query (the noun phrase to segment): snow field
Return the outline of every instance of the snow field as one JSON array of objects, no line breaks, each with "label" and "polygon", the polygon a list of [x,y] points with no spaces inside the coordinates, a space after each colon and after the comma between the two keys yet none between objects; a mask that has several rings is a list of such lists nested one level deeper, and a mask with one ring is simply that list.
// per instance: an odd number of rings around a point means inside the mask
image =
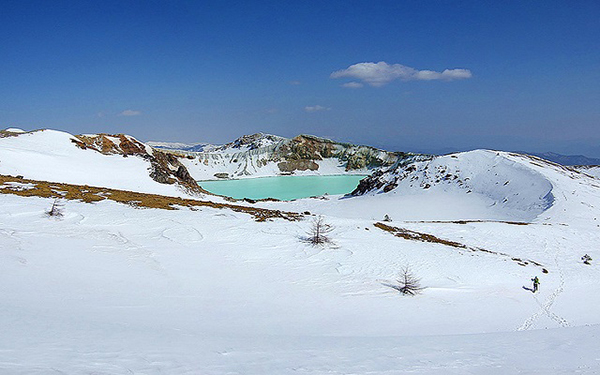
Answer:
[{"label": "snow field", "polygon": [[93,150],[83,150],[77,147],[71,140],[73,136],[64,132],[52,130],[41,130],[12,137],[0,138],[0,174],[17,176],[21,175],[28,179],[86,185],[174,196],[190,197],[173,185],[161,184],[152,180],[149,174],[150,163],[138,157],[133,156],[125,157],[118,155],[105,155]]},{"label": "snow field", "polygon": [[[52,200],[3,195],[0,216],[0,286],[3,297],[0,309],[0,373],[44,373],[54,369],[68,373],[198,373],[326,373],[392,373],[403,371],[421,373],[479,373],[552,369],[551,374],[578,369],[591,373],[599,369],[597,346],[586,346],[598,331],[597,302],[598,274],[575,260],[574,247],[563,248],[579,238],[578,246],[587,247],[599,238],[581,238],[581,232],[565,226],[536,224],[521,226],[499,223],[442,224],[438,223],[404,223],[400,226],[477,246],[535,259],[548,266],[550,273],[543,276],[535,266],[523,267],[496,255],[471,253],[440,245],[408,241],[374,228],[372,220],[325,217],[336,228],[332,234],[335,244],[316,249],[298,240],[309,227],[309,221],[289,222],[282,220],[258,223],[243,214],[213,209],[169,211],[133,208],[107,201],[94,204],[67,202],[63,220],[46,219],[43,214]],[[393,281],[403,265],[410,265],[427,289],[418,297],[404,297],[382,284]],[[542,290],[536,297],[523,288],[536,273],[542,280]],[[516,331],[588,324],[592,326],[521,334]],[[576,292],[585,286],[588,302],[564,303],[584,294]],[[527,354],[541,359],[532,364]],[[512,346],[523,345],[522,353]],[[553,355],[572,362],[557,361]]]},{"label": "snow field", "polygon": [[[443,167],[456,173],[468,186],[436,181],[435,175],[421,168],[417,176],[433,184],[427,189],[407,181],[389,193],[347,198],[306,199],[290,202],[259,202],[256,206],[324,215],[325,221],[334,226],[332,245],[314,248],[302,241],[312,219],[296,222],[281,220],[256,222],[249,215],[222,209],[175,210],[139,209],[109,201],[87,204],[75,201],[66,201],[62,220],[44,216],[54,200],[0,194],[0,374],[132,374],[271,374],[386,374],[409,373],[434,374],[533,374],[600,373],[599,322],[600,184],[597,179],[533,159],[500,152],[479,151],[436,159],[429,164],[431,172]],[[149,179],[146,162],[136,157],[108,156],[75,148],[66,133],[47,131],[0,139],[0,172],[34,179],[103,186],[169,195],[181,195],[173,186],[160,185]],[[394,220],[387,224],[502,254],[494,254],[399,238],[372,225],[388,213]],[[403,266],[409,266],[425,288],[420,296],[404,297],[385,284],[393,283]],[[533,295],[529,290],[532,276],[541,277],[541,292]],[[513,258],[537,260],[549,273],[534,265],[520,266]],[[595,261],[585,266],[580,258],[587,252]],[[521,221],[529,225],[515,225],[505,221]]]}]

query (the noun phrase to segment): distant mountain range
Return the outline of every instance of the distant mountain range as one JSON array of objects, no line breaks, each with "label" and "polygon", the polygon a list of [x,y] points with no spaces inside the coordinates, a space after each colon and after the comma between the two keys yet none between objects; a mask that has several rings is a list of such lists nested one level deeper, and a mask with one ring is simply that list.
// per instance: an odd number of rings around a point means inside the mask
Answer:
[{"label": "distant mountain range", "polygon": [[600,159],[596,158],[589,158],[585,156],[581,155],[564,155],[551,152],[540,153],[536,153],[526,152],[519,151],[519,153],[527,154],[539,157],[559,164],[567,166],[584,165],[600,165]]},{"label": "distant mountain range", "polygon": [[[600,165],[600,158],[590,158],[583,155],[565,155],[552,152],[546,152],[540,153],[525,151],[518,151],[513,151],[513,152],[535,156],[566,166],[577,166]],[[449,147],[433,150],[416,150],[420,153],[436,155],[445,155],[468,151],[470,149],[461,149]]]},{"label": "distant mountain range", "polygon": [[[242,137],[236,141],[223,145],[215,145],[207,143],[190,144],[169,142],[162,142],[150,141],[145,143],[153,147],[171,150],[180,150],[194,152],[218,152],[230,148],[239,148],[245,145],[243,141],[247,141],[246,137],[251,141],[255,141],[254,137],[258,137],[256,135]],[[514,152],[536,156],[566,166],[579,166],[600,165],[600,158],[590,158],[583,155],[566,155],[550,152],[539,153],[523,151],[516,151]],[[427,152],[423,151],[419,153],[437,155],[443,155],[465,151],[452,148],[446,148]],[[281,137],[257,133],[262,137],[268,138],[266,141],[274,142],[283,140],[285,139]],[[258,148],[265,146],[264,144],[258,144],[253,147]]]}]

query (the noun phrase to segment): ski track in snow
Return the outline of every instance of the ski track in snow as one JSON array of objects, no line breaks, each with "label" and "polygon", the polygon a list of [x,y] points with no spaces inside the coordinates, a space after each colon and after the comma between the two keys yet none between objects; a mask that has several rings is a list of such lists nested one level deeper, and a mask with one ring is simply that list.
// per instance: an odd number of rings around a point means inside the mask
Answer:
[{"label": "ski track in snow", "polygon": [[[559,261],[560,251],[560,244],[556,240],[556,249],[554,259],[559,275],[559,285],[548,297],[543,304],[534,292],[532,296],[541,309],[531,316],[517,329],[518,331],[529,330],[532,326],[541,316],[545,315],[549,318],[557,323],[561,327],[569,327],[570,323],[566,319],[559,316],[550,310],[558,297],[564,290],[565,278],[563,269]],[[545,239],[545,248],[548,249],[548,241]]]},{"label": "ski track in snow", "polygon": [[10,254],[14,249],[16,253],[23,253],[23,249],[20,240],[16,236],[16,231],[12,230],[8,230],[0,229],[0,237],[3,237],[3,241],[7,240],[14,243],[6,249],[3,249],[4,246],[0,248],[0,256],[6,256],[7,258],[15,260],[22,265],[27,265],[27,259],[21,256]]}]

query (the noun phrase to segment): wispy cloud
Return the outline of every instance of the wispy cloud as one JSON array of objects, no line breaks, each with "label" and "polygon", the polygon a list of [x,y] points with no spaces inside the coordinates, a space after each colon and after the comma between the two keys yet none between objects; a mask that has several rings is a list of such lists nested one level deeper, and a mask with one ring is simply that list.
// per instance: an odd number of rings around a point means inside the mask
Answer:
[{"label": "wispy cloud", "polygon": [[313,106],[307,106],[303,109],[307,112],[311,112],[326,111],[331,110],[331,108],[322,106],[320,105],[317,105]]},{"label": "wispy cloud", "polygon": [[121,116],[137,116],[142,114],[142,112],[140,111],[133,110],[127,109],[129,110],[125,110],[118,115]]},{"label": "wispy cloud", "polygon": [[365,85],[359,82],[351,81],[353,82],[350,82],[342,84],[342,87],[347,88],[351,88],[355,89],[357,88],[361,88]]},{"label": "wispy cloud", "polygon": [[[433,80],[444,80],[448,81],[471,78],[472,74],[470,70],[466,69],[446,69],[440,72],[429,70],[420,70],[399,64],[390,64],[382,61],[377,63],[371,62],[360,63],[352,65],[347,68],[331,73],[330,78],[336,79],[339,78],[354,78],[372,86],[379,87],[398,79],[403,81],[420,80],[428,81]],[[350,82],[343,87],[359,88],[356,85],[346,86],[357,82]]]},{"label": "wispy cloud", "polygon": [[294,80],[287,82],[291,85],[300,85],[301,83],[301,81],[297,80]]}]

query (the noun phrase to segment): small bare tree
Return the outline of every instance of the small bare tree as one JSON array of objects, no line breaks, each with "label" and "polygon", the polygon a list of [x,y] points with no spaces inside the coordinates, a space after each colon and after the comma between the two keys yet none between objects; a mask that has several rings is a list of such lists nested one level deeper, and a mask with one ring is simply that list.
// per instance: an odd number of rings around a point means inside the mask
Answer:
[{"label": "small bare tree", "polygon": [[409,295],[413,296],[420,293],[423,288],[420,283],[420,279],[413,274],[409,266],[401,268],[400,274],[395,284],[387,285],[405,295]]},{"label": "small bare tree", "polygon": [[306,240],[311,244],[315,246],[318,245],[322,245],[331,242],[331,240],[329,237],[329,233],[334,229],[332,225],[325,223],[325,222],[322,216],[319,216],[312,221],[311,229],[307,232],[308,236]]},{"label": "small bare tree", "polygon": [[50,209],[45,213],[47,217],[61,218],[64,214],[63,215],[63,210],[64,208],[62,202],[57,198],[56,198],[53,203]]}]

